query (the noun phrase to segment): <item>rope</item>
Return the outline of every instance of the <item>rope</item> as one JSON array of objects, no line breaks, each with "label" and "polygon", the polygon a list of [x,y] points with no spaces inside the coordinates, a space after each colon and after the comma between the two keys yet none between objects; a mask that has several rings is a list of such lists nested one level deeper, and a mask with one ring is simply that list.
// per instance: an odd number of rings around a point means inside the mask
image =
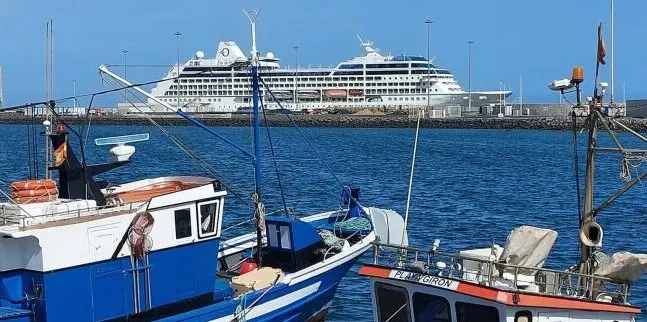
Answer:
[{"label": "rope", "polygon": [[257,226],[258,228],[261,232],[264,237],[265,233],[265,207],[263,203],[260,199],[260,198],[259,194],[255,192],[252,196],[252,201],[257,205],[256,207],[255,214],[255,218],[257,218]]},{"label": "rope", "polygon": [[288,214],[288,210],[283,189],[282,188],[281,180],[278,165],[276,158],[272,140],[267,120],[265,108],[263,103],[262,96],[260,100],[261,109],[262,111],[269,144],[276,173],[278,184],[279,191],[281,196],[282,202],[286,215]]},{"label": "rope", "polygon": [[[194,152],[175,136],[169,132],[149,115],[141,110],[141,109],[126,97],[124,97],[123,92],[118,92],[129,104],[139,112],[152,124],[159,130],[184,153],[206,171],[209,175],[219,179],[225,188],[231,190],[235,197],[249,206],[251,205],[248,200],[242,197],[244,194],[241,189],[232,183],[229,183],[222,179],[224,177],[212,166],[196,153]],[[102,82],[109,84],[111,86],[115,86],[110,79],[105,79],[101,73]],[[138,99],[140,102],[145,103],[142,99]],[[168,126],[168,121],[165,120]]]},{"label": "rope", "polygon": [[[235,318],[231,321],[235,321],[239,322],[242,321],[246,321],[246,314],[248,314],[254,306],[271,290],[278,284],[278,280],[281,276],[277,276],[277,278],[274,283],[273,285],[272,285],[266,290],[248,307],[244,308],[241,312],[237,312],[234,317]],[[246,296],[246,293],[245,295],[242,296]]]},{"label": "rope", "polygon": [[270,94],[274,100],[280,106],[281,112],[291,123],[297,130],[301,136],[313,152],[319,159],[328,171],[343,189],[344,185],[321,156],[295,122],[285,110],[279,100],[277,100],[273,92],[271,91],[262,78],[259,78],[260,81],[266,89]]}]

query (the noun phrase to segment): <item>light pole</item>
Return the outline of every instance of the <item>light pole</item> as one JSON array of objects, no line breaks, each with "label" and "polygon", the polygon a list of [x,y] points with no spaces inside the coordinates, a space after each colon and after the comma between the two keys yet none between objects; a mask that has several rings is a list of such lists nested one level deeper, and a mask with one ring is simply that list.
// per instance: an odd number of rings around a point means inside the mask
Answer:
[{"label": "light pole", "polygon": [[[127,53],[130,52],[126,49],[123,49],[122,52],[124,55],[124,77],[126,80],[127,76],[126,74],[127,72]],[[123,92],[124,99],[124,103],[127,103],[127,90],[128,89],[124,88],[124,94]]]},{"label": "light pole", "polygon": [[474,41],[470,40],[468,42],[467,40],[468,48],[468,111],[471,112],[472,110],[472,101],[471,82],[471,52],[472,44],[474,44]]},{"label": "light pole", "polygon": [[180,48],[179,39],[182,34],[182,33],[178,31],[173,34],[176,38],[176,64],[177,62],[176,69],[176,97],[176,106],[180,108]]},{"label": "light pole", "polygon": [[295,52],[295,67],[294,94],[294,101],[296,105],[296,110],[298,111],[299,110],[298,89],[298,51],[300,48],[300,46],[296,45],[293,48]]},{"label": "light pole", "polygon": [[73,108],[74,106],[73,112],[76,113],[76,108],[78,104],[77,105],[76,90],[76,80],[72,80],[73,90]]},{"label": "light pole", "polygon": [[434,22],[430,19],[428,19],[423,22],[427,25],[427,83],[426,87],[427,95],[427,115],[429,118],[430,108],[430,92],[431,88],[430,83],[431,85],[430,76],[431,63],[430,54],[430,32],[431,24]]}]

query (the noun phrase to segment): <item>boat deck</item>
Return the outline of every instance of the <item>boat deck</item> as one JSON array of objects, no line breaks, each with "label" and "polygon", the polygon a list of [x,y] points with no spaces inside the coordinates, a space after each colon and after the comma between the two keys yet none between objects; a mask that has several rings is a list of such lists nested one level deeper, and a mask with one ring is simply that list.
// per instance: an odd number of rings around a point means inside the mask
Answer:
[{"label": "boat deck", "polygon": [[[425,284],[430,286],[441,287],[449,285],[455,290],[458,285],[464,285],[482,286],[488,289],[505,293],[536,295],[629,306],[630,286],[628,282],[616,281],[604,277],[582,274],[570,271],[562,271],[545,268],[527,267],[512,265],[492,260],[486,260],[433,250],[374,243],[374,260],[373,265],[367,265],[363,269],[369,276],[391,278]],[[378,276],[369,272],[374,267],[382,268],[380,274],[387,276]],[[440,277],[440,279],[426,278],[429,276]]]}]

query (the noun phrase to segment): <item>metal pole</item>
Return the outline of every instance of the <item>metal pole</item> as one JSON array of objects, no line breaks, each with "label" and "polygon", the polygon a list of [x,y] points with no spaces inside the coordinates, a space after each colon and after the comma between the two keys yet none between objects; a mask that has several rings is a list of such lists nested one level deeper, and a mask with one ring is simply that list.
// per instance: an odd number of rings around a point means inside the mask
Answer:
[{"label": "metal pole", "polygon": [[295,71],[294,88],[295,86],[294,93],[294,101],[296,105],[296,109],[298,112],[299,108],[298,89],[298,51],[300,48],[300,46],[296,45],[292,47],[295,51]]},{"label": "metal pole", "polygon": [[471,80],[471,48],[473,43],[474,45],[474,41],[471,40],[467,42],[468,46],[468,97],[468,111],[471,112],[472,110],[472,101]]},{"label": "metal pole", "polygon": [[430,28],[433,21],[429,19],[424,22],[427,26],[427,80],[427,84],[426,88],[427,92],[427,116],[428,118],[431,110],[430,103],[430,92],[431,88],[430,83],[431,85],[430,78],[431,61],[430,54]]},{"label": "metal pole", "polygon": [[[519,74],[520,80],[520,111],[522,111],[523,107],[523,77],[522,73]],[[520,116],[522,113],[523,112],[520,112]]]},{"label": "metal pole", "polygon": [[177,80],[176,87],[176,100],[177,98],[176,105],[178,107],[180,107],[180,52],[179,37],[183,34],[179,31],[174,33],[176,40],[176,82]]},{"label": "metal pole", "polygon": [[[76,108],[77,106],[76,89],[76,80],[72,80],[73,89],[74,105],[73,107]],[[76,113],[76,111],[73,112]]]},{"label": "metal pole", "polygon": [[610,105],[613,106],[614,102],[614,61],[615,57],[614,52],[614,14],[615,16],[614,9],[614,0],[611,0],[611,15],[610,19],[611,25],[611,84]]},{"label": "metal pole", "polygon": [[[124,55],[124,78],[127,78],[127,53],[130,52],[126,49],[125,49],[121,51]],[[124,88],[123,97],[124,95],[124,103],[128,104],[127,95],[127,90],[128,89]]]}]

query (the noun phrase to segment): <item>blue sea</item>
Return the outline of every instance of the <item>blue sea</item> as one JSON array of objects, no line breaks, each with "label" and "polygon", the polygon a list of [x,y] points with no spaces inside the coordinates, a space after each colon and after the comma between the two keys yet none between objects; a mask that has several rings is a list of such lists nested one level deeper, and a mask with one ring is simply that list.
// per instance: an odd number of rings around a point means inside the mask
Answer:
[{"label": "blue sea", "polygon": [[[576,262],[578,256],[578,220],[571,133],[558,131],[421,129],[411,202],[409,230],[410,245],[429,248],[434,239],[441,239],[441,250],[449,251],[490,246],[494,242],[503,245],[510,230],[523,224],[555,229],[560,235],[546,265],[553,268],[565,269]],[[339,182],[361,187],[361,200],[364,205],[390,208],[404,214],[415,129],[368,129],[326,128],[270,128],[274,157],[264,128],[263,195],[268,213],[283,208],[277,176],[278,171],[286,204],[304,214],[338,208],[341,188]],[[150,132],[151,141],[135,143],[137,150],[131,164],[104,174],[101,178],[117,183],[150,177],[174,175],[216,175],[231,189],[225,207],[225,228],[252,217],[249,198],[253,187],[252,161],[238,150],[194,127],[164,127],[168,132],[182,141],[208,164],[209,173],[197,162],[188,157],[160,130],[151,126],[91,126],[86,143],[89,163],[108,162],[108,148],[95,146],[93,138]],[[598,220],[605,230],[603,250],[608,253],[623,250],[647,253],[644,236],[647,229],[647,187],[641,183],[601,214]],[[369,290],[366,279],[357,275],[357,264],[341,283],[329,315],[328,321],[370,321],[372,316]],[[3,156],[0,165],[0,180],[8,182],[29,176],[27,126],[0,125]],[[596,201],[600,202],[623,185],[618,155],[600,154],[597,159]],[[247,128],[216,128],[215,130],[245,149],[251,151],[251,130]],[[647,278],[643,278],[632,287],[632,305],[647,306]],[[586,132],[579,135],[580,173],[583,181]],[[337,177],[332,176],[301,135],[307,138]],[[224,232],[230,236],[252,230],[244,225]],[[636,140],[623,134],[629,146],[640,146]],[[611,146],[611,140],[601,137],[601,145]],[[365,254],[362,261],[371,262],[370,254]],[[78,139],[71,135],[72,144],[79,144]],[[631,170],[635,176],[644,167]],[[74,128],[85,138],[84,129]],[[643,314],[641,321],[647,321],[647,315]]]}]

